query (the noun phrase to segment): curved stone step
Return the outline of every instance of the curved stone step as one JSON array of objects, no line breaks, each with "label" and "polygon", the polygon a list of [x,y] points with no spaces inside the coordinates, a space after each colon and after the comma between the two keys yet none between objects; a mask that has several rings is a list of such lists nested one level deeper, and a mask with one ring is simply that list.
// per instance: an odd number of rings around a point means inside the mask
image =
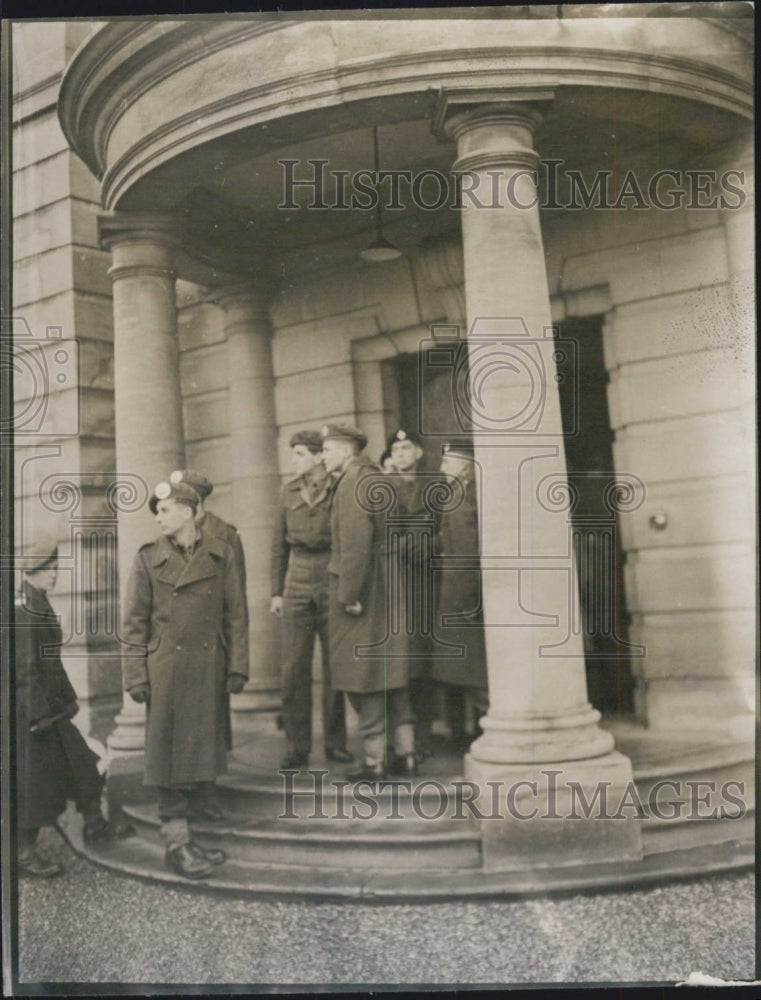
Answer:
[{"label": "curved stone step", "polygon": [[[193,822],[193,837],[200,845],[224,849],[231,859],[247,863],[364,869],[394,869],[479,868],[481,864],[480,837],[468,823],[462,823],[459,830],[448,824],[439,829],[434,823],[427,831],[409,830],[405,821],[388,821],[385,829],[371,828],[359,822],[352,827],[342,824],[339,829],[329,822],[269,819],[244,822],[240,820],[218,824]],[[124,813],[135,826],[140,837],[161,846],[159,822],[155,808],[143,805],[125,806]]]},{"label": "curved stone step", "polygon": [[59,821],[60,830],[77,853],[106,869],[154,882],[205,892],[211,891],[238,896],[262,896],[369,902],[437,902],[448,899],[505,899],[588,890],[613,890],[693,876],[754,867],[754,843],[732,842],[700,848],[648,855],[642,861],[589,866],[497,872],[468,869],[426,869],[414,872],[408,869],[361,869],[291,865],[253,864],[230,860],[216,869],[211,877],[195,882],[176,875],[165,865],[163,848],[151,841],[138,837],[96,849],[83,846],[80,817],[72,808]]}]

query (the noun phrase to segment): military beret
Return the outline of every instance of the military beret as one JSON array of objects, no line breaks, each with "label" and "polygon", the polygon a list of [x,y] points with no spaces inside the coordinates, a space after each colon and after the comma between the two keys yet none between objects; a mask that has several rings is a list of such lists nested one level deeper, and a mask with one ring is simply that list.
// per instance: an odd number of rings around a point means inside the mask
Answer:
[{"label": "military beret", "polygon": [[159,501],[170,499],[188,505],[195,511],[200,500],[199,495],[194,488],[185,482],[161,481],[154,489],[153,494],[149,500],[149,507],[152,513],[156,514]]},{"label": "military beret", "polygon": [[443,447],[443,453],[444,457],[458,457],[472,460],[474,457],[474,447],[472,442],[466,441],[460,442],[455,441],[451,442],[446,442]]},{"label": "military beret", "polygon": [[353,426],[345,424],[327,424],[322,427],[321,434],[322,440],[337,439],[348,440],[356,442],[359,446],[360,450],[364,449],[367,444],[367,438],[363,431]]},{"label": "military beret", "polygon": [[28,573],[37,571],[57,561],[58,557],[58,541],[50,536],[39,536],[33,540],[20,546],[21,568]]},{"label": "military beret", "polygon": [[210,480],[197,470],[191,469],[186,469],[182,470],[176,470],[172,472],[169,478],[172,484],[185,483],[192,487],[202,500],[209,496],[212,492],[214,487]]},{"label": "military beret", "polygon": [[293,434],[290,440],[290,446],[302,445],[308,448],[310,452],[315,454],[321,452],[323,438],[320,432],[312,430],[300,430]]},{"label": "military beret", "polygon": [[416,432],[407,430],[403,428],[399,428],[388,438],[387,448],[390,453],[394,443],[405,441],[409,441],[418,446],[423,447],[421,438]]}]

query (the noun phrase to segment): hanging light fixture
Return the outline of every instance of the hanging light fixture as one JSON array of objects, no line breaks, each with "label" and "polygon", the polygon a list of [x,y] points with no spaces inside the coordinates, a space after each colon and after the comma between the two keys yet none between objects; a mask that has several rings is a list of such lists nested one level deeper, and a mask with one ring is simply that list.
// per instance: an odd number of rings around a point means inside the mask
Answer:
[{"label": "hanging light fixture", "polygon": [[[376,186],[377,200],[375,209],[376,213],[376,233],[375,238],[371,244],[360,252],[359,257],[367,262],[377,263],[395,260],[401,256],[401,250],[384,238],[382,224],[382,213],[380,187],[379,180]],[[379,173],[379,154],[378,127],[374,126],[373,132],[374,144],[374,157],[375,175],[377,180]]]}]

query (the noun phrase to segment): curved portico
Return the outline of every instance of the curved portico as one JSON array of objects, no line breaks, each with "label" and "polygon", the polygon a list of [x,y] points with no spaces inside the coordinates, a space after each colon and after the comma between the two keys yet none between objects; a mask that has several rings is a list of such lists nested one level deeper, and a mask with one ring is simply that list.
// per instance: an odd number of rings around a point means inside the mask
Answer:
[{"label": "curved portico", "polygon": [[[683,496],[695,491],[710,506],[699,458],[670,478],[636,449],[643,436],[660,433],[695,442],[714,411],[743,426],[747,397],[706,411],[686,397],[671,415],[633,395],[631,378],[669,379],[665,358],[678,353],[686,334],[670,320],[658,345],[636,334],[649,303],[664,311],[707,286],[731,291],[743,238],[740,213],[680,210],[645,214],[623,181],[631,170],[652,202],[646,178],[668,166],[690,199],[690,170],[726,170],[734,149],[750,141],[750,58],[744,40],[704,18],[570,17],[560,19],[431,21],[307,20],[111,23],[100,29],[73,57],[61,89],[60,118],[68,141],[102,182],[104,245],[114,248],[115,356],[127,359],[117,381],[116,460],[149,479],[160,475],[141,451],[141,430],[125,416],[143,391],[158,392],[172,416],[149,412],[151,454],[173,465],[224,453],[222,496],[246,546],[253,668],[238,714],[254,726],[277,710],[275,657],[267,607],[265,546],[289,435],[295,427],[343,418],[365,426],[376,455],[404,396],[391,375],[439,327],[466,326],[471,350],[495,351],[472,431],[480,473],[481,542],[490,707],[464,765],[468,780],[528,786],[553,771],[556,802],[580,787],[588,800],[602,782],[622,795],[635,775],[587,693],[584,636],[573,623],[579,595],[567,506],[543,501],[541,489],[567,490],[566,449],[553,325],[584,320],[604,347],[615,470],[645,484],[639,511],[619,517],[633,640],[658,652],[633,663],[639,721],[652,723],[690,687],[689,651],[707,607],[725,636],[724,663],[705,667],[702,680],[735,720],[749,714],[745,635],[752,612],[720,574],[749,572],[753,533],[749,515],[715,560],[686,523],[680,543],[706,577],[705,591],[659,609],[647,601],[648,572],[674,573],[651,518],[682,516]],[[630,814],[605,823],[567,824],[483,822],[480,861],[487,870],[578,864],[638,862],[643,852],[640,820]],[[384,234],[404,252],[399,260],[369,268],[357,256],[373,237],[374,213],[344,203],[347,179],[372,166],[372,126],[379,127],[381,169],[429,175],[430,186],[414,189],[403,177],[383,212]],[[528,340],[543,401],[537,423],[509,423],[537,386],[502,355]],[[170,346],[175,274],[193,289],[185,344]],[[138,714],[124,706],[112,747],[138,748]],[[466,175],[471,190],[500,193],[499,208],[481,207],[477,198],[458,197],[454,178]],[[122,566],[137,546],[134,518],[119,540]],[[608,202],[586,201],[600,172],[608,174]],[[725,490],[745,471],[730,464],[710,489]],[[685,668],[669,666],[663,642],[684,647]],[[138,336],[150,381],[130,366]],[[451,179],[451,196],[437,203],[434,176]],[[547,163],[559,165],[560,186],[551,189]],[[136,332],[133,313],[157,318]],[[717,739],[728,741],[730,726],[717,725]]]}]

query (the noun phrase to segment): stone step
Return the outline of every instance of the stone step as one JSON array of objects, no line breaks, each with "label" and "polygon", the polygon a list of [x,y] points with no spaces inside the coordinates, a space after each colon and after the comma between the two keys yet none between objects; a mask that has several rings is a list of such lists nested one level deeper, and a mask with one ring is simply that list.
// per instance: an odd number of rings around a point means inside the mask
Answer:
[{"label": "stone step", "polygon": [[[424,869],[448,868],[453,869],[481,867],[480,838],[467,821],[462,821],[457,829],[454,824],[429,824],[428,829],[411,830],[405,821],[389,820],[371,827],[361,822],[336,825],[329,821],[290,819],[251,820],[238,813],[222,823],[193,822],[193,837],[203,846],[220,848],[237,861],[248,863],[365,869],[369,868]],[[124,813],[135,826],[139,837],[161,845],[159,822],[154,806],[134,805],[124,807]]]},{"label": "stone step", "polygon": [[637,862],[552,868],[530,868],[506,872],[485,872],[479,869],[374,869],[304,865],[253,864],[232,859],[217,868],[209,878],[192,882],[173,873],[165,864],[163,847],[151,840],[140,837],[97,848],[86,847],[81,840],[81,817],[71,808],[59,819],[60,830],[78,854],[109,870],[177,888],[242,896],[262,896],[367,902],[437,902],[449,899],[508,899],[553,893],[576,893],[579,889],[617,891],[628,887],[754,867],[754,842],[724,844],[652,854]]}]

